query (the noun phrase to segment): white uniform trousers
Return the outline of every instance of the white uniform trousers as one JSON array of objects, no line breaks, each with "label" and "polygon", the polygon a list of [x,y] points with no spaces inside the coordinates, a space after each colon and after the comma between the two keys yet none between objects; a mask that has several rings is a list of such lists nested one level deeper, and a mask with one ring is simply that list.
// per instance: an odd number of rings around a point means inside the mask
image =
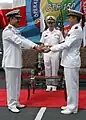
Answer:
[{"label": "white uniform trousers", "polygon": [[[45,72],[45,76],[57,76],[58,75],[59,63],[59,53],[58,52],[56,53],[50,52],[48,53],[44,53],[44,60]],[[53,86],[57,85],[57,79],[46,79],[46,85],[55,85]]]},{"label": "white uniform trousers", "polygon": [[67,96],[67,105],[70,110],[74,110],[72,109],[77,110],[78,110],[78,100],[79,86],[79,68],[78,67],[76,68],[70,68],[64,67],[64,75],[66,84]]},{"label": "white uniform trousers", "polygon": [[21,79],[21,69],[19,68],[5,68],[6,80],[7,95],[7,101],[8,107],[16,107],[16,105],[18,102],[20,93]]}]

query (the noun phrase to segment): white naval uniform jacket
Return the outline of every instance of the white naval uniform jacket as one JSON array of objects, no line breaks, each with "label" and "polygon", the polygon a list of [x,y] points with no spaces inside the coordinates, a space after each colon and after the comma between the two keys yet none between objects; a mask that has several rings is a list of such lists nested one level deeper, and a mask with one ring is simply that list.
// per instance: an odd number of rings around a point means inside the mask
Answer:
[{"label": "white naval uniform jacket", "polygon": [[62,66],[71,68],[80,67],[81,63],[80,56],[80,49],[82,41],[82,29],[80,25],[81,24],[75,24],[75,26],[74,24],[68,33],[67,37],[65,38],[65,42],[57,45],[53,45],[55,46],[51,47],[51,51],[56,52],[62,50],[63,50],[62,56],[61,63]]},{"label": "white naval uniform jacket", "polygon": [[60,30],[56,30],[54,27],[54,29],[51,33],[51,31],[49,31],[49,27],[47,30],[42,33],[42,36],[40,42],[44,43],[44,45],[52,45],[50,46],[58,44],[64,41],[63,35],[62,34]]},{"label": "white naval uniform jacket", "polygon": [[20,35],[20,33],[16,28],[9,24],[3,31],[2,34],[3,48],[3,54],[2,67],[18,68],[20,68],[22,67],[21,50],[21,47],[24,47],[29,49],[30,48],[34,48],[32,47],[36,46],[36,44]]}]

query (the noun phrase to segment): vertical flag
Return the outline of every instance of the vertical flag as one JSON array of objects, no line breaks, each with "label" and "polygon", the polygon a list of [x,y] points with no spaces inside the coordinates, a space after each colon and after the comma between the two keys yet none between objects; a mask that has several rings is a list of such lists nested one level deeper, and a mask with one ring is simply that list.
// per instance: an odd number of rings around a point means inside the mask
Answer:
[{"label": "vertical flag", "polygon": [[42,33],[44,31],[45,27],[44,17],[42,12],[40,8],[40,32]]},{"label": "vertical flag", "polygon": [[85,47],[86,45],[86,0],[81,0],[81,12],[83,13],[82,22],[83,35],[83,47]]},{"label": "vertical flag", "polygon": [[44,31],[45,27],[44,17],[43,13],[41,9],[41,4],[42,0],[40,0],[40,32],[42,33]]}]

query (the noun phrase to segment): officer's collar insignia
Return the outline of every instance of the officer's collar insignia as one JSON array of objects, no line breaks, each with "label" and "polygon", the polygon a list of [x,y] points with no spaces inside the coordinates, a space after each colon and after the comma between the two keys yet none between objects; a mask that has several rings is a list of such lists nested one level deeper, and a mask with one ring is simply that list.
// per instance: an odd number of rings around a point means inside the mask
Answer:
[{"label": "officer's collar insignia", "polygon": [[60,44],[66,42],[64,41],[63,41],[58,44]]},{"label": "officer's collar insignia", "polygon": [[76,26],[75,29],[78,29],[78,26]]},{"label": "officer's collar insignia", "polygon": [[45,35],[46,38],[48,35]]},{"label": "officer's collar insignia", "polygon": [[66,35],[69,37],[70,35],[71,34]]}]

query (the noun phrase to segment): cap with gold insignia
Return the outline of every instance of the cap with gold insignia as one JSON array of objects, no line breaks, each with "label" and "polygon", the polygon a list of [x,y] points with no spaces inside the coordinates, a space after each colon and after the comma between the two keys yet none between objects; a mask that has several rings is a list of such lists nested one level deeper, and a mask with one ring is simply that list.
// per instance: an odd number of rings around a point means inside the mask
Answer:
[{"label": "cap with gold insignia", "polygon": [[47,16],[46,18],[46,22],[56,22],[56,18],[53,16]]},{"label": "cap with gold insignia", "polygon": [[68,9],[68,16],[73,16],[82,17],[83,15],[83,13],[79,11],[70,9]]},{"label": "cap with gold insignia", "polygon": [[18,8],[17,10],[13,10],[9,12],[4,16],[9,17],[14,16],[19,17],[23,17],[21,16],[20,15],[20,10]]}]

